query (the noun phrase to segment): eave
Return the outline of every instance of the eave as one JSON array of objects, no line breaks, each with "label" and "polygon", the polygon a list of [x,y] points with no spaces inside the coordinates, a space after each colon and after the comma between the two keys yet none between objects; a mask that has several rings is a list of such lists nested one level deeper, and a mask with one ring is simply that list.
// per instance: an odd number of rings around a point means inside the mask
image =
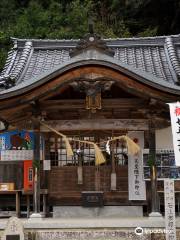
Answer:
[{"label": "eave", "polygon": [[0,92],[0,100],[11,98],[17,96],[22,95],[38,87],[63,74],[76,68],[80,68],[84,66],[101,66],[109,68],[119,72],[133,79],[138,82],[151,87],[158,90],[171,95],[176,95],[178,98],[180,94],[180,86],[175,85],[161,80],[162,79],[135,68],[134,68],[129,65],[123,63],[96,50],[91,49],[84,52],[72,58],[68,61],[63,63],[59,66],[49,71],[29,80],[29,81],[21,83],[15,86]]}]

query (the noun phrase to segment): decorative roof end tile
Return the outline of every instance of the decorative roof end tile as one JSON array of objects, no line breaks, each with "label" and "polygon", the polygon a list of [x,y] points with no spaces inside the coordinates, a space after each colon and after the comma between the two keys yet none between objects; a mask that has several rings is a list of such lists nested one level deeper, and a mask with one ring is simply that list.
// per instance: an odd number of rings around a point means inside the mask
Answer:
[{"label": "decorative roof end tile", "polygon": [[106,41],[102,39],[101,38],[100,36],[94,33],[89,33],[85,35],[85,37],[80,40],[77,45],[75,49],[73,49],[70,53],[70,57],[72,57],[76,56],[82,52],[89,49],[96,49],[96,50],[101,52],[112,57],[114,56],[115,52],[106,45]]}]

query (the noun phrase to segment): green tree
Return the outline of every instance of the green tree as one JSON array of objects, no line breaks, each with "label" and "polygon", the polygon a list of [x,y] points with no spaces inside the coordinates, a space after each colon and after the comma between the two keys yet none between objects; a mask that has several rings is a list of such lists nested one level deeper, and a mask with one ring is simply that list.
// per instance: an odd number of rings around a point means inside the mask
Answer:
[{"label": "green tree", "polygon": [[105,38],[139,36],[150,36],[172,34],[180,33],[180,0],[96,0],[0,0],[0,70],[3,67],[7,53],[7,52],[11,45],[10,37],[25,38],[81,38],[84,34],[88,32],[88,16],[91,16],[94,20],[94,27],[96,32]]}]

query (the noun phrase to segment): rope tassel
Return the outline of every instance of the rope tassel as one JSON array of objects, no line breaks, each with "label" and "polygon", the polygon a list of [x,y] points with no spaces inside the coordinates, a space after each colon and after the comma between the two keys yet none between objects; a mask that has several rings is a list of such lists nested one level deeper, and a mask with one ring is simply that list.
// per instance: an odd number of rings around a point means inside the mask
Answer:
[{"label": "rope tassel", "polygon": [[79,140],[74,140],[76,141],[88,144],[92,144],[94,146],[95,154],[95,165],[99,165],[106,162],[105,158],[101,150],[97,145],[98,144],[92,143],[94,142]]},{"label": "rope tassel", "polygon": [[139,153],[140,149],[140,147],[131,139],[127,136],[123,135],[124,136],[115,137],[110,140],[109,141],[109,142],[117,140],[124,140],[126,142],[128,151],[128,154],[133,155],[135,155]]},{"label": "rope tassel", "polygon": [[103,155],[101,150],[96,144],[92,144],[94,145],[95,152],[95,156],[96,162],[95,160],[95,165],[99,165],[106,162],[104,155]]},{"label": "rope tassel", "polygon": [[59,132],[55,129],[49,126],[43,122],[39,120],[40,124],[52,131],[54,132],[58,135],[62,137],[65,143],[66,148],[67,152],[67,156],[69,157],[73,156],[73,151],[69,142],[68,138],[63,134]]}]

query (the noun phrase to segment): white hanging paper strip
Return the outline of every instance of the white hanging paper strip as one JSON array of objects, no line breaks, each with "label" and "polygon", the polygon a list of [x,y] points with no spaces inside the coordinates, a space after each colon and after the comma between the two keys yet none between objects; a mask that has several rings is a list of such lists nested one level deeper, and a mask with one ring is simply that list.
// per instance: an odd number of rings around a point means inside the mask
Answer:
[{"label": "white hanging paper strip", "polygon": [[164,191],[165,197],[164,195],[165,203],[165,216],[166,234],[166,240],[176,240],[176,225],[175,212],[175,208],[174,185],[174,180],[172,179],[164,179]]},{"label": "white hanging paper strip", "polygon": [[176,166],[180,166],[180,102],[176,102],[178,103],[170,103],[169,105],[170,109],[171,123],[172,128],[173,142],[174,149],[175,159]]},{"label": "white hanging paper strip", "polygon": [[43,170],[51,170],[51,160],[43,160]]},{"label": "white hanging paper strip", "polygon": [[128,132],[128,136],[140,146],[141,150],[138,154],[134,156],[130,155],[128,157],[128,174],[129,196],[129,200],[146,200],[146,190],[143,172],[143,158],[144,138],[144,132],[140,131],[131,131],[133,132]]},{"label": "white hanging paper strip", "polygon": [[109,141],[107,141],[106,146],[106,151],[110,156],[110,146]]}]

